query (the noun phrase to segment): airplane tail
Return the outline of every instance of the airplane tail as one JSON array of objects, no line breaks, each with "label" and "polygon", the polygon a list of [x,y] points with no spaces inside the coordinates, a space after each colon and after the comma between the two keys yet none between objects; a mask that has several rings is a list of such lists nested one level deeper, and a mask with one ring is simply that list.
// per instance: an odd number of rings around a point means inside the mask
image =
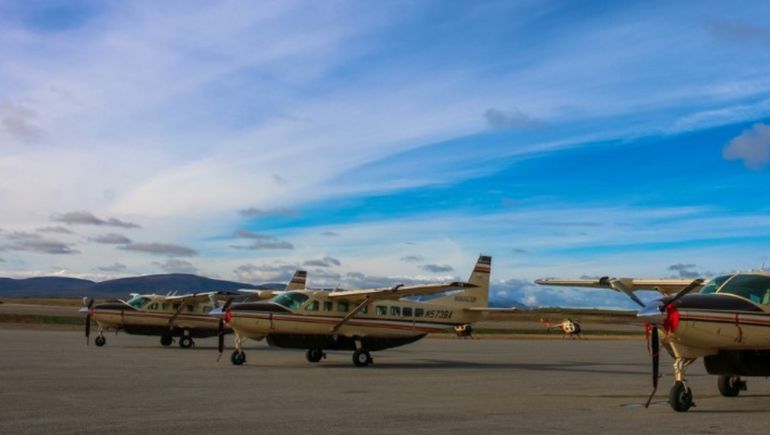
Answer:
[{"label": "airplane tail", "polygon": [[477,286],[469,289],[432,300],[431,303],[446,305],[459,308],[488,307],[491,266],[491,256],[481,255],[478,260],[468,280],[468,282]]},{"label": "airplane tail", "polygon": [[297,270],[290,281],[287,285],[285,290],[289,291],[290,290],[301,290],[306,288],[307,272],[304,270]]}]

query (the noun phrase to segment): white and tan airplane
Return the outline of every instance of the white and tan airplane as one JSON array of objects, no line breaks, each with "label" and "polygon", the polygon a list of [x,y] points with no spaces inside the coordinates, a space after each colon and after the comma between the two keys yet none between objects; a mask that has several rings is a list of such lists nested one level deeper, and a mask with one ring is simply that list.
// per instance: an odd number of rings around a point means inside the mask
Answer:
[{"label": "white and tan airplane", "polygon": [[[116,300],[94,305],[94,299],[87,300],[85,306],[79,310],[86,315],[85,334],[88,345],[92,320],[96,323],[98,335],[95,339],[95,344],[100,347],[106,344],[105,331],[123,331],[129,334],[159,336],[162,346],[172,345],[174,337],[179,337],[179,347],[189,348],[194,345],[193,338],[204,338],[230,333],[228,329],[223,330],[216,319],[209,315],[210,311],[227,301],[237,297],[242,293],[248,293],[250,298],[264,299],[272,297],[281,291],[261,290],[239,290],[239,293],[225,292],[208,292],[180,295],[132,294],[128,301]],[[284,291],[305,289],[306,271],[299,270],[294,275]]]},{"label": "white and tan airplane", "polygon": [[[496,320],[496,315],[513,313],[515,309],[487,308],[492,257],[481,255],[478,260],[468,282],[457,282],[407,286],[399,285],[392,288],[342,291],[321,291],[303,290],[286,292],[268,301],[232,304],[212,311],[212,315],[224,320],[223,325],[232,328],[235,334],[235,349],[231,356],[231,362],[236,365],[244,364],[246,357],[241,345],[245,339],[267,339],[268,344],[275,347],[305,349],[307,361],[315,363],[325,357],[325,350],[353,350],[353,363],[357,366],[366,366],[372,363],[370,352],[401,346],[418,340],[433,332],[450,331],[459,326],[468,325],[481,320]],[[423,302],[404,299],[412,296],[437,294],[452,290],[460,291]]]},{"label": "white and tan airplane", "polygon": [[[648,406],[657,389],[659,365],[659,339],[674,357],[674,383],[669,394],[669,403],[675,411],[687,411],[693,404],[692,392],[685,379],[686,370],[698,357],[703,357],[707,373],[718,376],[717,387],[723,397],[734,397],[747,387],[741,376],[770,376],[770,271],[751,271],[716,277],[708,281],[701,279],[644,279],[603,277],[597,280],[542,279],[536,281],[540,285],[602,288],[611,289],[626,294],[639,305],[638,319],[646,324],[653,363],[653,391],[647,402]],[[633,293],[639,290],[655,290],[664,295],[646,305]]]}]

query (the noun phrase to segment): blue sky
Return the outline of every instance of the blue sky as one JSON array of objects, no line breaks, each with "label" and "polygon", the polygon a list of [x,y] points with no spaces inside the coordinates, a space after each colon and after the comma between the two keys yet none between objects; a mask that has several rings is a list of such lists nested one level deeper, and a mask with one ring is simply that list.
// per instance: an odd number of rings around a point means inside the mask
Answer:
[{"label": "blue sky", "polygon": [[251,282],[285,280],[293,268],[305,267],[314,285],[369,286],[465,277],[479,252],[494,255],[494,297],[537,305],[628,306],[615,294],[534,287],[532,278],[613,275],[656,277],[705,275],[759,267],[767,255],[770,221],[767,189],[770,173],[770,6],[759,2],[653,2],[291,2],[171,2],[0,2],[0,253],[0,275],[18,277],[55,274],[99,279],[162,272],[187,272]]}]

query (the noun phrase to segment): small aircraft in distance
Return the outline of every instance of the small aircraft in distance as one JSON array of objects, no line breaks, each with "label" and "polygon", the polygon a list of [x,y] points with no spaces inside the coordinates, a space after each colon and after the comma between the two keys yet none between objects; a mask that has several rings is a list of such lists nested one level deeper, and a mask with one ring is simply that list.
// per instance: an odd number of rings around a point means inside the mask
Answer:
[{"label": "small aircraft in distance", "polygon": [[[715,277],[707,281],[703,279],[644,279],[603,277],[597,280],[574,280],[548,279],[536,280],[537,284],[553,286],[586,287],[611,289],[625,294],[641,307],[636,317],[648,326],[650,352],[652,357],[653,391],[647,402],[648,407],[657,389],[659,368],[659,339],[675,359],[674,366],[675,381],[669,393],[669,404],[675,411],[684,412],[694,405],[692,391],[685,379],[685,371],[698,357],[703,357],[707,373],[718,376],[717,386],[721,396],[734,397],[747,388],[742,376],[770,376],[770,271],[750,271]],[[655,290],[662,293],[662,297],[646,304],[639,299],[634,292],[640,290]]]},{"label": "small aircraft in distance", "polygon": [[[246,338],[260,340],[266,338],[269,345],[284,348],[306,349],[306,360],[315,364],[325,357],[325,350],[352,350],[354,366],[365,367],[373,362],[370,352],[401,346],[417,341],[431,332],[450,331],[457,326],[468,325],[480,320],[497,320],[495,315],[517,312],[517,309],[487,308],[491,264],[491,257],[482,254],[478,260],[468,282],[456,282],[406,286],[402,285],[381,289],[322,291],[302,290],[285,292],[268,301],[228,304],[210,313],[223,320],[222,327],[229,326],[235,333],[235,349],[231,356],[231,363],[241,365],[247,360],[241,345]],[[460,290],[425,302],[404,299],[411,296],[434,295],[452,290]],[[223,336],[220,336],[220,355],[224,349]]]},{"label": "small aircraft in distance", "polygon": [[545,318],[541,318],[540,321],[547,328],[549,332],[553,329],[560,329],[564,333],[564,337],[576,338],[581,339],[583,338],[581,334],[582,329],[580,323],[576,321],[569,318],[564,319],[558,323],[552,323],[549,319]]},{"label": "small aircraft in distance", "polygon": [[[103,333],[107,330],[123,331],[129,334],[160,336],[160,343],[164,346],[172,345],[174,337],[179,337],[179,346],[183,348],[191,348],[194,344],[193,338],[211,337],[231,332],[221,330],[217,320],[208,315],[211,310],[236,297],[242,297],[241,293],[247,292],[251,297],[262,298],[269,298],[280,292],[268,290],[239,290],[239,293],[227,292],[208,292],[179,295],[132,294],[128,301],[114,300],[99,304],[95,304],[93,299],[86,299],[83,307],[80,312],[86,314],[85,333],[87,345],[89,341],[92,320],[96,323],[98,334],[94,341],[99,348],[107,343]],[[301,270],[296,272],[284,291],[301,289],[305,288],[306,272]]]}]

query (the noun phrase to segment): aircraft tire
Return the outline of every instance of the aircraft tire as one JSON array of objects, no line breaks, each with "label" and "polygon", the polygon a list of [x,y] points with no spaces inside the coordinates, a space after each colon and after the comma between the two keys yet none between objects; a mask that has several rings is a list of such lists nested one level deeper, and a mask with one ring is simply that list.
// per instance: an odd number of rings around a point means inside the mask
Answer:
[{"label": "aircraft tire", "polygon": [[183,348],[188,348],[192,347],[193,343],[193,341],[191,337],[187,336],[182,336],[179,341],[179,346]]},{"label": "aircraft tire", "polygon": [[173,340],[173,338],[169,335],[164,335],[160,337],[160,343],[164,346],[168,346],[172,344]]},{"label": "aircraft tire", "polygon": [[693,405],[692,398],[692,391],[688,388],[687,388],[683,382],[677,381],[671,388],[669,396],[669,403],[673,410],[680,412],[686,412]]},{"label": "aircraft tire", "polygon": [[234,365],[241,365],[245,363],[246,359],[246,356],[244,351],[235,349],[232,353],[231,356],[231,363]]},{"label": "aircraft tire", "polygon": [[105,345],[106,343],[106,338],[103,336],[97,336],[95,339],[95,345],[99,347],[101,347]]},{"label": "aircraft tire", "polygon": [[320,349],[308,349],[306,352],[306,358],[308,362],[315,363],[320,362],[324,355],[322,350]]},{"label": "aircraft tire", "polygon": [[366,367],[372,363],[372,359],[370,353],[364,349],[359,349],[353,352],[353,361],[355,366],[360,367]]},{"label": "aircraft tire", "polygon": [[739,395],[741,388],[741,382],[740,377],[732,376],[720,375],[718,378],[718,388],[721,395],[725,397],[735,397]]}]

